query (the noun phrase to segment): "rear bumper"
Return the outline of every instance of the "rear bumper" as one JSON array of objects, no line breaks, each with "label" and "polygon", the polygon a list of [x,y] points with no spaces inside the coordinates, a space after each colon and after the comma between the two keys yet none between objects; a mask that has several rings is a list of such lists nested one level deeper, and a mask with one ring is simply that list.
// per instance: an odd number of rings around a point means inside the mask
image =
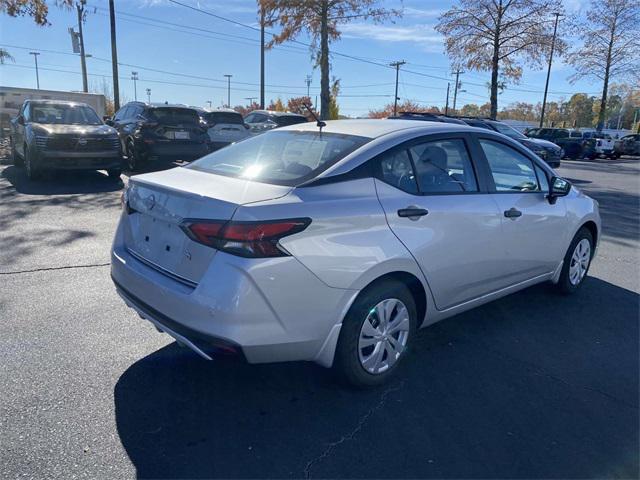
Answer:
[{"label": "rear bumper", "polygon": [[341,321],[358,291],[332,288],[325,285],[294,258],[247,259],[217,252],[205,274],[195,286],[186,285],[139,261],[122,245],[117,234],[111,257],[111,272],[116,288],[127,304],[158,327],[206,358],[208,347],[221,343],[239,349],[249,363],[308,360],[327,366],[331,365]]},{"label": "rear bumper", "polygon": [[71,151],[54,151],[40,150],[35,152],[32,160],[37,167],[45,169],[80,170],[104,169],[121,168],[123,160],[119,151],[112,151],[81,152]]},{"label": "rear bumper", "polygon": [[207,143],[175,142],[157,142],[155,143],[138,143],[138,150],[150,161],[163,160],[167,160],[171,161],[176,160],[193,161],[209,153],[210,149]]}]

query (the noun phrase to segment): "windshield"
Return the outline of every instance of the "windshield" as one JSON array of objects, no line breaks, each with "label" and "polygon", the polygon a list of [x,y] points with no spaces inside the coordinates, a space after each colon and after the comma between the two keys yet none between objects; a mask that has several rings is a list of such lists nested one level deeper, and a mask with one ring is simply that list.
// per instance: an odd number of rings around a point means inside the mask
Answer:
[{"label": "windshield", "polygon": [[93,109],[85,105],[48,104],[31,104],[31,121],[38,123],[49,124],[84,125],[99,125],[103,123]]},{"label": "windshield", "polygon": [[313,178],[370,140],[364,137],[329,133],[321,133],[317,131],[281,131],[275,130],[226,147],[202,158],[185,167],[216,174],[274,184],[295,186]]},{"label": "windshield", "polygon": [[498,122],[493,122],[492,124],[498,132],[518,140],[526,138],[525,135],[521,133],[515,129],[505,124]]},{"label": "windshield", "polygon": [[286,115],[282,116],[275,117],[275,122],[280,126],[285,126],[303,123],[306,123],[307,121],[306,117],[302,116],[292,115]]},{"label": "windshield", "polygon": [[166,107],[162,108],[155,108],[150,110],[150,114],[153,119],[165,125],[196,124],[197,126],[200,122],[200,118],[198,114],[195,110],[186,108],[179,108]]}]

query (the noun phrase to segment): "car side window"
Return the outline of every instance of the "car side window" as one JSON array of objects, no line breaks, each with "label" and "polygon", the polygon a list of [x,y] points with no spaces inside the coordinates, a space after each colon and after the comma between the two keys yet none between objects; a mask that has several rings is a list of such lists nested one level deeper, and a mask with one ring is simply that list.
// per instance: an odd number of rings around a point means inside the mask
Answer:
[{"label": "car side window", "polygon": [[29,122],[31,117],[31,112],[30,114],[31,107],[30,109],[31,105],[32,104],[28,103],[24,105],[22,115],[24,119],[25,123]]},{"label": "car side window", "polygon": [[497,191],[514,193],[519,192],[538,192],[540,189],[534,169],[534,164],[530,159],[513,148],[502,143],[486,139],[478,139],[487,159]]},{"label": "car side window", "polygon": [[244,122],[247,123],[254,123],[255,114],[251,113],[245,117]]},{"label": "car side window", "polygon": [[414,166],[419,189],[421,193],[445,193],[478,192],[478,187],[472,165],[464,142],[461,138],[448,140],[431,141],[412,146],[409,150]]},{"label": "car side window", "polygon": [[410,157],[406,149],[393,149],[384,153],[379,156],[379,168],[381,180],[399,189],[412,194],[418,194],[418,189]]},{"label": "car side window", "polygon": [[115,121],[120,121],[126,118],[126,111],[127,111],[129,107],[125,105],[125,106],[118,110],[115,115],[114,118]]},{"label": "car side window", "polygon": [[537,165],[534,165],[535,170],[537,175],[540,186],[540,191],[547,193],[549,192],[549,181],[546,173],[542,168]]}]

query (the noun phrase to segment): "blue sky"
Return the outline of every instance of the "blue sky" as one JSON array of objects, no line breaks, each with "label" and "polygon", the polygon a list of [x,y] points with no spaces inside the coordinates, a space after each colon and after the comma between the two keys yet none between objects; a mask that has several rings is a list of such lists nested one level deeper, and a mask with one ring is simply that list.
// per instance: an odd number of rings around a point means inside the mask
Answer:
[{"label": "blue sky", "polygon": [[[245,97],[257,97],[259,90],[259,33],[162,0],[116,0],[119,62],[130,66],[120,65],[121,95],[127,100],[133,100],[134,92],[131,71],[138,71],[138,99],[146,98],[145,90],[150,87],[152,101],[166,101],[206,106],[209,99],[215,107],[226,101],[226,74],[232,74],[231,100],[233,105],[247,103]],[[343,37],[332,45],[332,51],[368,59],[374,63],[388,63],[395,60],[408,61],[400,75],[399,97],[444,107],[448,79],[451,75],[449,62],[443,51],[443,40],[433,28],[439,15],[454,2],[427,0],[385,0],[384,4],[391,8],[404,7],[404,17],[381,25],[357,22],[342,26]],[[77,23],[76,12],[52,7],[49,18],[51,27],[37,27],[31,19],[0,16],[0,46],[9,50],[16,60],[0,68],[0,85],[36,88],[31,50],[39,50],[40,81],[42,89],[65,90],[82,90],[79,56],[71,54],[71,41],[67,29]],[[339,104],[343,114],[358,116],[392,101],[395,76],[394,70],[334,55],[331,74],[341,79],[342,89]],[[266,52],[266,97],[283,99],[306,94],[305,75],[312,75],[311,96],[319,95],[319,71],[313,67],[308,48],[293,43]],[[88,0],[87,19],[84,28],[86,52],[94,57],[87,59],[90,87],[99,90],[103,79],[111,83],[108,0]],[[255,0],[180,0],[224,17],[257,26]],[[500,97],[500,107],[515,101],[541,102],[546,70],[526,70],[519,85],[510,85]],[[559,61],[552,68],[549,100],[568,98],[572,92],[599,93],[600,84],[583,81],[572,85],[567,81],[573,70]],[[461,75],[462,89],[457,103],[485,103],[488,98],[487,84],[490,72],[469,72]],[[566,9],[574,12],[584,7],[580,0],[566,0]]]}]

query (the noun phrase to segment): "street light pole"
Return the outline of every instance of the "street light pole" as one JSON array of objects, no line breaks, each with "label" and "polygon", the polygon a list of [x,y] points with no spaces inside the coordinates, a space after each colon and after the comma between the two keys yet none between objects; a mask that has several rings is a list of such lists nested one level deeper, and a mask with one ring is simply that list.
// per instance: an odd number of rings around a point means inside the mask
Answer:
[{"label": "street light pole", "polygon": [[549,58],[547,75],[546,80],[540,119],[539,126],[541,129],[543,126],[544,118],[547,98],[548,88],[550,78],[550,74],[551,70],[556,38],[557,30],[558,23],[560,14],[559,12],[554,13],[555,17],[554,28],[552,40],[551,49]]},{"label": "street light pole", "polygon": [[209,106],[209,108],[210,110],[212,106],[212,102],[211,100],[207,100],[206,102]]},{"label": "street light pole", "polygon": [[120,108],[119,89],[118,66],[117,54],[116,37],[116,26],[115,13],[114,0],[109,0],[110,26],[111,47],[112,63],[113,90],[114,106],[114,111],[118,111]]},{"label": "street light pole", "polygon": [[445,116],[447,116],[448,115],[449,103],[450,82],[448,82],[447,85],[446,103],[445,106]]},{"label": "street light pole", "polygon": [[261,42],[260,65],[260,109],[264,109],[265,105],[265,25],[265,16],[264,7],[261,7],[261,17],[260,21],[261,29]]},{"label": "street light pole", "polygon": [[397,61],[395,62],[390,63],[390,67],[395,67],[396,71],[395,89],[394,102],[394,117],[397,113],[398,94],[398,90],[399,72],[400,67],[406,63],[405,61]]},{"label": "street light pole", "polygon": [[312,81],[312,77],[311,75],[307,75],[305,80],[307,85],[307,97],[311,98],[310,97],[310,86]]},{"label": "street light pole", "polygon": [[134,71],[132,71],[131,74],[132,74],[131,79],[133,80],[134,86],[134,100],[137,101],[137,85],[136,83],[138,79],[138,72]]},{"label": "street light pole", "polygon": [[148,100],[149,105],[151,102],[151,90],[150,88],[146,88],[146,92]]},{"label": "street light pole", "polygon": [[230,82],[232,75],[230,74],[225,74],[224,77],[226,77],[228,81],[228,93],[227,104],[227,108],[231,108],[230,105]]},{"label": "street light pole", "polygon": [[34,56],[35,64],[36,75],[37,87],[38,91],[40,89],[39,78],[39,74],[37,57],[41,54],[38,52],[29,52],[30,54]]}]

